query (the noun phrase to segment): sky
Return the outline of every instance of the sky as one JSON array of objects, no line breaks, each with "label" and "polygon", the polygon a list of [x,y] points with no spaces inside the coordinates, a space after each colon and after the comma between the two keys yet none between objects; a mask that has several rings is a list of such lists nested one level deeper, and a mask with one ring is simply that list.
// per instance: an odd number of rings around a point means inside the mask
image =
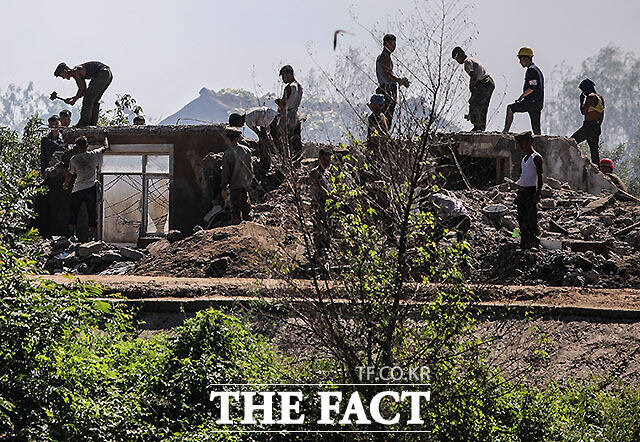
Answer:
[{"label": "sky", "polygon": [[[32,80],[37,89],[48,94],[54,90],[64,97],[75,94],[74,82],[53,78],[53,70],[61,60],[73,65],[92,60],[102,61],[112,68],[114,79],[104,100],[112,103],[117,93],[130,93],[143,107],[146,114],[157,120],[176,111],[198,95],[200,89],[244,88],[256,92],[277,92],[277,70],[285,61],[303,75],[317,63],[328,66],[336,55],[331,46],[334,29],[344,29],[355,33],[341,39],[345,45],[363,46],[374,52],[379,45],[351,18],[354,11],[363,27],[385,27],[400,9],[409,10],[415,0],[304,0],[300,1],[264,0],[225,1],[217,0],[112,0],[100,2],[69,0],[54,2],[47,0],[1,0],[4,19],[0,31],[4,62],[0,64],[0,90],[12,83],[25,87]],[[563,63],[574,68],[609,42],[640,55],[637,26],[640,18],[640,2],[627,0],[539,0],[529,3],[519,0],[478,0],[470,16],[478,32],[478,39],[468,53],[478,57],[494,77],[499,92],[506,91],[509,103],[520,95],[524,73],[515,56],[519,47],[526,45],[534,48],[536,64],[547,74]],[[495,120],[489,125],[498,127],[502,122]]]}]

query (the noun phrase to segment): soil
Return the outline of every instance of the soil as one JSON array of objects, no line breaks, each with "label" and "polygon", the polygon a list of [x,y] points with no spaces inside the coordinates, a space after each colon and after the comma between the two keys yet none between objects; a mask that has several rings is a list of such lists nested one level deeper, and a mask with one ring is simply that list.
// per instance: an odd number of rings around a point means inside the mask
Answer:
[{"label": "soil", "polygon": [[244,277],[267,278],[274,262],[285,262],[302,257],[302,250],[295,235],[286,232],[281,227],[273,226],[267,227],[249,221],[241,224],[200,231],[189,237],[172,243],[165,239],[148,246],[149,254],[129,273],[137,275],[205,278],[210,277]]}]

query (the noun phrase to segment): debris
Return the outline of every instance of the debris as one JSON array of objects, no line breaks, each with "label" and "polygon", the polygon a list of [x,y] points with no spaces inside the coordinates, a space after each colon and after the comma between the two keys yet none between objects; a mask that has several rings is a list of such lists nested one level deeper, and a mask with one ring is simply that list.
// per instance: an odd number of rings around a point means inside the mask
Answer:
[{"label": "debris", "polygon": [[600,254],[604,256],[608,256],[610,252],[610,245],[606,242],[589,241],[573,240],[569,240],[564,242],[565,245],[569,247],[572,251],[577,252],[582,252],[593,251]]},{"label": "debris", "polygon": [[120,254],[123,258],[132,260],[134,261],[138,261],[145,257],[144,253],[139,250],[127,247],[121,247],[119,250]]},{"label": "debris", "polygon": [[615,201],[615,195],[609,195],[611,196],[603,197],[591,202],[584,207],[583,212],[586,214],[593,213],[601,211],[610,204]]},{"label": "debris", "polygon": [[183,233],[178,230],[172,230],[168,232],[166,237],[168,242],[171,243],[184,239]]},{"label": "debris", "polygon": [[106,244],[100,241],[94,241],[78,245],[78,256],[83,258],[97,253],[101,251],[105,248]]},{"label": "debris", "polygon": [[564,228],[557,223],[553,220],[549,220],[549,230],[553,232],[560,233],[564,235],[569,235],[569,231]]},{"label": "debris", "polygon": [[640,222],[637,223],[633,224],[632,224],[627,227],[620,230],[614,233],[614,236],[618,237],[619,236],[623,236],[628,234],[637,228],[640,228]]}]

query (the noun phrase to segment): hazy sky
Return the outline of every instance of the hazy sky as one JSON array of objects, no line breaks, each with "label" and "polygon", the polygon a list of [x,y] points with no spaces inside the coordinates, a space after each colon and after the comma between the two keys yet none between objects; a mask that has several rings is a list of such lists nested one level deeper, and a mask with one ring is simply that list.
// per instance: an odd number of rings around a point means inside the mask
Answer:
[{"label": "hazy sky", "polygon": [[[278,67],[286,60],[304,75],[313,64],[306,49],[312,45],[320,63],[330,63],[334,54],[331,48],[332,32],[339,28],[353,31],[357,35],[344,37],[344,44],[377,46],[366,33],[352,22],[349,7],[357,12],[361,23],[366,26],[384,23],[400,9],[412,5],[415,0],[304,0],[300,1],[262,0],[227,1],[213,0],[113,0],[98,2],[70,0],[60,1],[2,0],[3,24],[1,28],[3,61],[0,65],[0,88],[4,89],[9,82],[24,86],[32,79],[38,90],[48,93],[55,90],[65,97],[75,92],[73,83],[54,78],[52,74],[57,62],[64,61],[71,65],[99,59],[112,67],[114,80],[105,99],[111,102],[116,93],[130,92],[151,116],[159,118],[174,112],[196,96],[201,88],[244,88],[255,91],[257,82],[263,91],[273,89],[276,84]],[[606,44],[615,43],[625,50],[638,52],[640,4],[637,0],[539,0],[528,2],[517,0],[479,0],[471,17],[480,35],[472,51],[486,66],[496,81],[498,92],[507,87],[509,101],[520,94],[523,74],[515,56],[516,49],[525,44],[534,47],[537,63],[546,74],[563,61],[574,67]],[[496,120],[490,126],[500,125]]]}]

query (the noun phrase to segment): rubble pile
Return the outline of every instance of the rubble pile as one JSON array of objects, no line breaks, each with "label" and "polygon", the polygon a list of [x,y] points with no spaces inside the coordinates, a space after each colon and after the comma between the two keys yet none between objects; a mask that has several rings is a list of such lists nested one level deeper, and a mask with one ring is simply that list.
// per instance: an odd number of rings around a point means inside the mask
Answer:
[{"label": "rubble pile", "polygon": [[174,232],[166,238],[148,246],[149,254],[129,273],[134,275],[189,277],[236,277],[269,278],[274,262],[281,262],[285,265],[293,259],[299,259],[302,254],[299,238],[279,227],[269,227],[251,222],[245,222],[238,225],[233,225],[207,230],[196,228],[193,234],[185,238],[178,232]]},{"label": "rubble pile", "polygon": [[44,241],[38,245],[44,259],[43,266],[44,270],[53,274],[67,273],[72,274],[97,274],[112,275],[125,274],[134,268],[136,262],[144,258],[145,251],[131,247],[109,245],[101,241],[95,241],[84,243],[73,242],[64,236],[56,236],[48,240]]},{"label": "rubble pile", "polygon": [[[507,178],[504,183],[485,190],[456,191],[456,196],[466,203],[473,224],[469,235],[470,249],[471,281],[477,283],[595,287],[640,287],[640,205],[633,201],[620,201],[620,195],[597,196],[571,190],[568,184],[547,177],[542,192],[542,198],[539,205],[540,247],[527,251],[519,250],[519,234],[516,208],[514,203],[516,184]],[[488,206],[502,204],[507,212],[498,219],[490,219],[482,210]]]}]

